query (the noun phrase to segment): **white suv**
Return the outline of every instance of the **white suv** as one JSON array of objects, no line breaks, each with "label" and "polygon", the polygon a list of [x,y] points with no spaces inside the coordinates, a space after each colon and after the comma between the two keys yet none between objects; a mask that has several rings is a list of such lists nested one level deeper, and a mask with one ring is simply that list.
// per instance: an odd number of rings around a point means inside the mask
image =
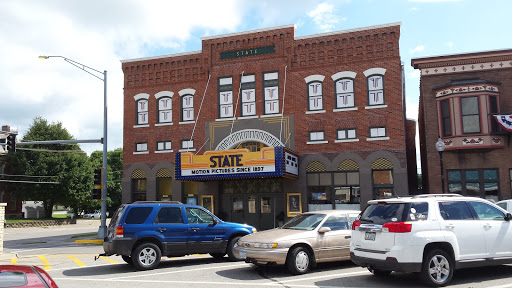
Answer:
[{"label": "white suv", "polygon": [[455,269],[512,263],[512,214],[484,199],[453,194],[427,194],[410,197],[372,200],[352,225],[351,260],[359,266],[366,267],[374,274],[380,276],[389,275],[392,271],[401,272],[420,272],[421,277],[427,284],[438,287],[443,286],[450,282]]}]

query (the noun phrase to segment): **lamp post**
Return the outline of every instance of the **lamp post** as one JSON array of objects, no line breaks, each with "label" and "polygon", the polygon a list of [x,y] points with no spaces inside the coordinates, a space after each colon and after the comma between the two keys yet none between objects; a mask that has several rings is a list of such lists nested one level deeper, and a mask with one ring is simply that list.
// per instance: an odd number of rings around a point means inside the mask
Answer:
[{"label": "lamp post", "polygon": [[[103,136],[102,140],[103,148],[103,164],[102,187],[102,194],[101,201],[102,199],[101,210],[101,223],[98,232],[98,237],[103,239],[106,235],[107,227],[106,228],[107,192],[107,71],[105,70],[102,72],[80,63],[65,57],[61,56],[38,56],[42,60],[50,58],[61,58],[65,61],[88,73],[104,82],[104,109]],[[93,73],[95,73],[103,76],[101,77]]]},{"label": "lamp post", "polygon": [[444,174],[443,163],[443,153],[445,149],[446,146],[443,140],[439,137],[438,140],[435,145],[436,149],[438,152],[440,156],[441,177],[442,185],[442,192],[444,195],[445,191]]}]

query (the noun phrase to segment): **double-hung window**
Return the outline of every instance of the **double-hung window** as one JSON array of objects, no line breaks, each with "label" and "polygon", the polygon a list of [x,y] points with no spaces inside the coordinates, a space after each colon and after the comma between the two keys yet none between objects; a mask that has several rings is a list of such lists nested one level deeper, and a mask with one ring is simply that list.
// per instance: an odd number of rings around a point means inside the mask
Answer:
[{"label": "double-hung window", "polygon": [[135,96],[134,97],[136,104],[136,125],[147,125],[148,123],[148,109],[149,104],[148,102],[149,94],[144,93],[140,93]]},{"label": "double-hung window", "polygon": [[323,86],[322,82],[317,81],[308,83],[308,100],[309,98],[308,105],[308,110],[310,111],[323,110]]},{"label": "double-hung window", "polygon": [[451,129],[450,108],[450,101],[451,100],[447,99],[446,100],[442,100],[440,103],[440,111],[441,119],[442,133],[443,137],[451,136],[452,134]]},{"label": "double-hung window", "polygon": [[219,109],[219,118],[233,118],[233,90],[232,77],[226,77],[224,78],[219,78],[218,85]]},{"label": "double-hung window", "polygon": [[480,133],[481,129],[480,128],[480,110],[478,102],[479,96],[474,96],[472,97],[464,97],[460,98],[461,107],[462,123],[463,134],[469,134]]},{"label": "double-hung window", "polygon": [[336,81],[336,108],[339,109],[354,107],[355,103],[354,102],[354,96],[355,98],[354,91],[354,80],[352,79],[344,78],[346,79],[341,79]]},{"label": "double-hung window", "polygon": [[384,79],[382,75],[372,75],[367,78],[368,80],[368,105],[371,106],[379,105],[383,105],[385,104],[384,93]]},{"label": "double-hung window", "polygon": [[263,78],[264,100],[264,115],[273,114],[279,114],[279,83],[278,72],[272,72],[270,73],[263,73]]},{"label": "double-hung window", "polygon": [[241,117],[248,116],[252,116],[256,115],[256,106],[255,79],[255,75],[245,75],[241,77]]}]

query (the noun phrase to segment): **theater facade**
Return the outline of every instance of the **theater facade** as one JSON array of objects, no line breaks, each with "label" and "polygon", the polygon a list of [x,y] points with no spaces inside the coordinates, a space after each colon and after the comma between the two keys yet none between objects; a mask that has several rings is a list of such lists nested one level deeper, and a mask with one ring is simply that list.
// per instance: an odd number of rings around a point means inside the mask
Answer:
[{"label": "theater facade", "polygon": [[400,22],[382,25],[297,37],[295,24],[201,38],[201,50],[177,54],[122,60],[124,79],[124,134],[123,203],[141,200],[172,200],[204,206],[224,220],[251,224],[262,230],[273,228],[301,212],[324,209],[360,209],[370,199],[409,194],[417,182],[414,145],[415,122],[405,119],[405,105],[403,69],[399,52]]}]

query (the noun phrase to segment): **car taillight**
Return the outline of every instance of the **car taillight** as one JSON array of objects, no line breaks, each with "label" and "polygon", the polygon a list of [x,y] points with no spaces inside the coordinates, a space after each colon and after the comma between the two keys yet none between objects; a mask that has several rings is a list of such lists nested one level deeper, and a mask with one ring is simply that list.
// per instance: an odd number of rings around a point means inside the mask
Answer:
[{"label": "car taillight", "polygon": [[124,230],[123,226],[120,226],[120,225],[116,227],[116,237],[122,238],[123,236],[124,238]]},{"label": "car taillight", "polygon": [[382,227],[383,231],[393,233],[406,233],[411,232],[412,228],[412,223],[410,222],[387,222],[389,223],[385,223]]},{"label": "car taillight", "polygon": [[357,220],[353,222],[352,225],[352,230],[357,230],[355,229],[361,225],[361,222]]}]

